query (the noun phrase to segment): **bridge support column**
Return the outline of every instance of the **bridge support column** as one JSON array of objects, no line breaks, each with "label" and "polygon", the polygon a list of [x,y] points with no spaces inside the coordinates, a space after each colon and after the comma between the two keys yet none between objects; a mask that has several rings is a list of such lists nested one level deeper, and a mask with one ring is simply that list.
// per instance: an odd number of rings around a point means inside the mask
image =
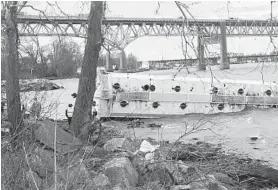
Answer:
[{"label": "bridge support column", "polygon": [[[204,42],[202,41],[201,36],[198,36],[197,42],[198,44],[197,43],[198,53],[198,62],[199,60],[198,70],[206,70],[206,68],[204,56],[205,51],[203,50],[205,50],[204,46]],[[199,32],[200,34],[200,31]]]},{"label": "bridge support column", "polygon": [[211,61],[211,65],[217,65],[217,58],[212,58]]},{"label": "bridge support column", "polygon": [[227,55],[227,48],[226,29],[226,25],[225,20],[224,22],[220,22],[220,33],[221,31],[220,40],[220,47],[221,53],[220,70],[229,69],[230,67],[230,66]]},{"label": "bridge support column", "polygon": [[107,52],[106,55],[106,71],[109,72],[113,72],[113,65],[111,64],[110,57],[110,52]]},{"label": "bridge support column", "polygon": [[119,72],[122,72],[123,73],[127,71],[127,67],[126,58],[125,52],[122,50],[120,53],[120,65]]}]

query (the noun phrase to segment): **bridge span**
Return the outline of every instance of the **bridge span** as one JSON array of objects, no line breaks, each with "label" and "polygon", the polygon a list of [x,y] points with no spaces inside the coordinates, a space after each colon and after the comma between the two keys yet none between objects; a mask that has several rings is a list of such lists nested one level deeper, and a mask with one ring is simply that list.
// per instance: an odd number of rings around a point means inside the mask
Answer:
[{"label": "bridge span", "polygon": [[[162,18],[164,19],[156,18],[132,18],[108,17],[103,20],[103,31],[107,40],[114,46],[118,45],[118,48],[124,49],[127,45],[137,38],[145,36],[181,36],[185,31],[185,34],[198,36],[209,37],[219,36],[221,32],[220,26],[222,22],[225,26],[227,36],[259,36],[278,35],[278,21],[260,20],[243,20],[231,19],[227,20],[209,19],[190,19],[184,20],[184,19]],[[30,15],[19,15],[17,20],[19,32],[21,36],[47,36],[60,35],[76,37],[86,37],[87,29],[88,28],[87,23],[88,23],[87,16],[47,16],[49,17]]]},{"label": "bridge span", "polygon": [[[123,49],[130,43],[138,38],[145,36],[172,36],[191,35],[198,36],[198,53],[199,69],[201,70],[205,69],[205,59],[204,55],[205,43],[207,43],[207,39],[218,39],[216,40],[221,46],[221,60],[220,69],[228,69],[229,65],[227,55],[227,49],[226,36],[278,36],[278,20],[249,20],[231,19],[227,20],[195,19],[186,19],[188,20],[171,18],[132,18],[110,17],[103,18],[102,27],[106,45],[112,47],[111,50],[116,49],[122,50],[120,70],[126,71],[125,55]],[[56,35],[78,37],[86,37],[88,26],[88,19],[87,15],[75,16],[53,16],[23,15],[19,15],[17,19],[17,25],[20,36],[52,36]],[[112,67],[107,58],[107,69],[111,71]]]},{"label": "bridge span", "polygon": [[[258,63],[259,62],[278,62],[278,55],[231,55],[233,56],[228,56],[228,63],[233,64],[238,64],[252,62]],[[190,66],[199,64],[198,63],[198,59],[196,58],[192,58],[188,59],[182,59],[162,60],[154,60],[146,61],[149,65],[150,67],[155,68],[170,68],[175,64],[182,65],[186,65]],[[204,62],[208,65],[217,65],[219,62],[221,58],[220,56],[215,56],[217,57],[207,57]],[[141,60],[139,63],[143,63]]]}]

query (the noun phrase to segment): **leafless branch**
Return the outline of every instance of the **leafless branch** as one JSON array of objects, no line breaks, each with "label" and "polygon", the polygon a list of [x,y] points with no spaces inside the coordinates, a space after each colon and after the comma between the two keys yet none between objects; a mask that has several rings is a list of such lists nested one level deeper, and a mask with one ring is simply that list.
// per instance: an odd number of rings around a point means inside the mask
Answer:
[{"label": "leafless branch", "polygon": [[18,8],[17,14],[21,12],[21,11],[25,6],[27,3],[27,1],[24,1],[22,5],[20,5],[19,10]]},{"label": "leafless branch", "polygon": [[227,6],[228,18],[230,18],[230,11],[229,7],[230,5],[230,1],[227,1]]},{"label": "leafless branch", "polygon": [[155,14],[158,14],[160,7],[160,2],[158,0],[157,5],[157,7],[155,11]]}]

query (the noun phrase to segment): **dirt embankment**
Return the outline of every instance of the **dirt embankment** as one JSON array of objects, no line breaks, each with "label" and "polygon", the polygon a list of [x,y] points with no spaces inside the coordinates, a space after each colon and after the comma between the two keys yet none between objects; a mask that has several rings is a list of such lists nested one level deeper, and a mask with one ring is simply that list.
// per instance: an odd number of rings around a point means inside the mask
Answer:
[{"label": "dirt embankment", "polygon": [[[152,139],[131,139],[127,138],[112,126],[107,126],[103,127],[99,124],[93,126],[89,126],[85,132],[78,138],[73,137],[64,122],[59,122],[56,132],[56,145],[52,142],[55,142],[54,123],[50,121],[43,121],[29,127],[24,136],[30,142],[21,143],[22,147],[16,151],[9,147],[9,141],[2,142],[2,187],[9,189],[15,187],[15,180],[17,186],[32,189],[55,189],[98,189],[102,190],[111,189],[132,189],[137,190],[154,189],[158,190],[163,189],[169,189],[173,190],[184,189],[202,189],[215,190],[219,189],[223,190],[228,189],[264,189],[278,187],[278,171],[269,167],[263,161],[242,158],[234,154],[227,154],[222,150],[221,146],[215,146],[211,144],[203,142],[197,142],[193,144],[184,144],[180,142],[171,143],[167,142],[157,142]],[[55,155],[57,159],[55,163]]]}]

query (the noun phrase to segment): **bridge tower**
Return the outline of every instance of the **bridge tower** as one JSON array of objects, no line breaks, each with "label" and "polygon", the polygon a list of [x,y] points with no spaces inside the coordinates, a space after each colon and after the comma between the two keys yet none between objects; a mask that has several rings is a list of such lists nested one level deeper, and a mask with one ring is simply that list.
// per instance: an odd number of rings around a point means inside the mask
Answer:
[{"label": "bridge tower", "polygon": [[121,49],[120,54],[120,65],[119,72],[123,72],[123,73],[127,71],[127,62],[126,55],[123,49],[122,51]]},{"label": "bridge tower", "polygon": [[106,56],[106,71],[109,72],[113,72],[113,65],[111,64],[110,57],[110,51],[107,51]]},{"label": "bridge tower", "polygon": [[[120,50],[120,53],[117,54],[118,59],[119,57],[120,62],[120,66],[118,71],[121,72],[126,72],[127,70],[127,62],[126,55],[124,51],[125,50]],[[113,66],[111,60],[111,55],[109,49],[106,54],[106,71],[109,72],[113,72],[114,70],[113,71]]]},{"label": "bridge tower", "polygon": [[221,22],[220,23],[220,33],[221,31],[220,38],[220,52],[221,50],[220,54],[221,58],[220,65],[220,70],[229,69],[230,67],[229,61],[227,55],[227,45],[226,28],[226,23],[227,22],[223,21]]}]

